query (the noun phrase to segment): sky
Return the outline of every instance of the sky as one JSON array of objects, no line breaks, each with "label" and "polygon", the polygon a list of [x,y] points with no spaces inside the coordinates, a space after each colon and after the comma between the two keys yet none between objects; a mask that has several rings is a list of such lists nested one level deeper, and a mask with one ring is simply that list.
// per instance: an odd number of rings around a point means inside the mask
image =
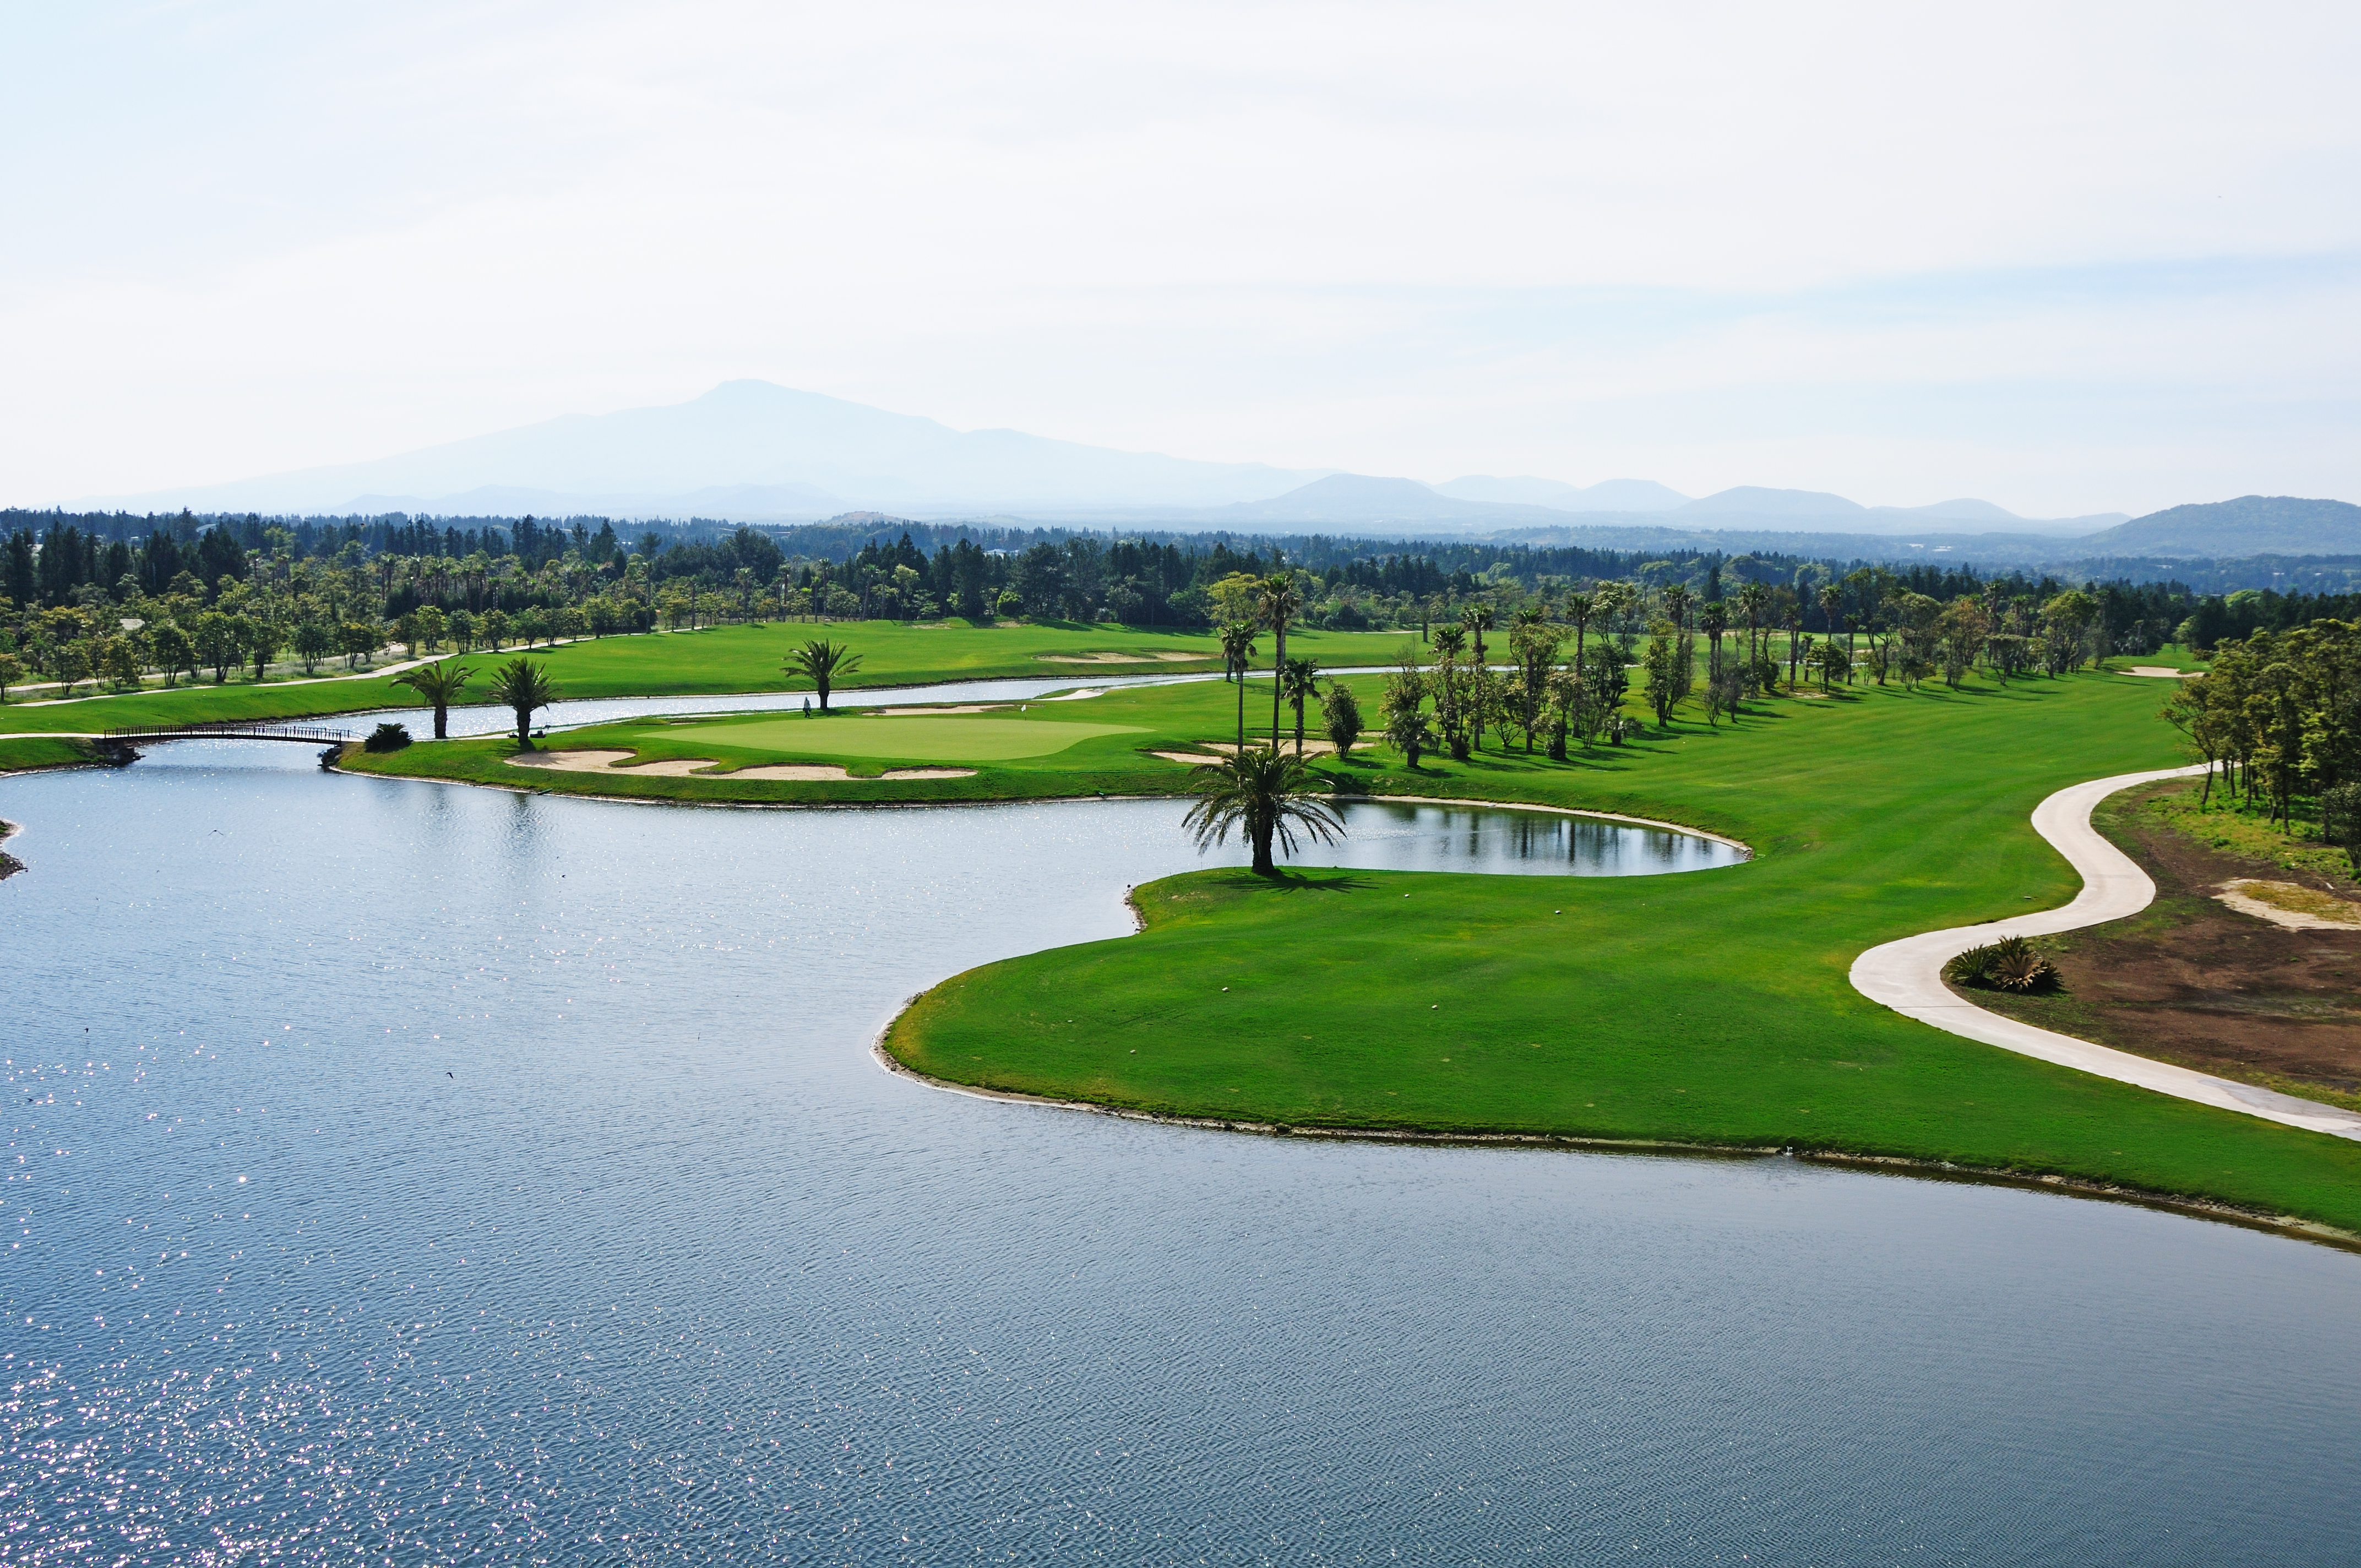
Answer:
[{"label": "sky", "polygon": [[1740,483],[1832,490],[1871,505],[1982,497],[2031,517],[2129,511],[2257,492],[2361,499],[2361,6],[2322,5],[1153,5],[440,4],[0,4],[0,504],[35,505],[368,458],[556,416],[685,400],[728,378],[757,378],[946,422],[1194,457],[1445,479],[1466,473],[1656,479],[1696,496]]}]

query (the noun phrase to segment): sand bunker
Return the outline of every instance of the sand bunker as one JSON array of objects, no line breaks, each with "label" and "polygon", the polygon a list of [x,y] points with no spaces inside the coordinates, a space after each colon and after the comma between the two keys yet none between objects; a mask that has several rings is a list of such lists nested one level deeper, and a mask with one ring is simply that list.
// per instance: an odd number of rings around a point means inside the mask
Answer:
[{"label": "sand bunker", "polygon": [[[589,750],[564,751],[550,751],[519,755],[508,759],[511,765],[569,772],[598,772],[607,770],[636,755],[634,751]],[[622,770],[636,774],[653,776],[687,776],[715,766],[709,759],[675,759],[649,762]]]},{"label": "sand bunker", "polygon": [[2159,666],[2134,666],[2121,673],[2134,676],[2154,678],[2193,678],[2203,672],[2191,672]]},{"label": "sand bunker", "polygon": [[742,768],[730,773],[709,773],[699,776],[719,779],[872,782],[875,780],[906,780],[972,777],[975,769],[923,768],[889,770],[880,774],[857,779],[840,766],[807,764],[776,764]]},{"label": "sand bunker", "polygon": [[[1303,754],[1307,757],[1333,752],[1335,747],[1332,741],[1312,740],[1307,737],[1303,744]],[[1225,753],[1235,750],[1235,740],[1220,740],[1200,743],[1209,747],[1217,747]],[[1267,743],[1268,734],[1258,738],[1249,729],[1246,744],[1251,747]],[[1290,755],[1294,755],[1295,744],[1291,735],[1282,740],[1280,749]]]},{"label": "sand bunker", "polygon": [[616,764],[637,754],[631,751],[587,750],[522,755],[509,759],[511,765],[569,772],[595,773],[611,771],[631,775],[696,777],[708,779],[816,782],[862,782],[972,777],[976,770],[928,768],[889,770],[881,774],[858,779],[840,765],[779,764],[747,767],[729,773],[715,772],[719,764],[711,759],[673,759],[626,767]]},{"label": "sand bunker", "polygon": [[1162,751],[1157,751],[1148,754],[1162,759],[1187,765],[1209,764],[1218,762],[1221,759],[1216,756],[1200,753]]},{"label": "sand bunker", "polygon": [[1210,661],[1215,654],[1178,652],[1099,652],[1081,654],[1044,654],[1036,656],[1045,662],[1088,664],[1124,663],[1148,662],[1172,663]]},{"label": "sand bunker", "polygon": [[2289,929],[2361,930],[2361,905],[2340,899],[2325,892],[2289,883],[2240,878],[2225,883],[2213,896],[2229,907]]}]

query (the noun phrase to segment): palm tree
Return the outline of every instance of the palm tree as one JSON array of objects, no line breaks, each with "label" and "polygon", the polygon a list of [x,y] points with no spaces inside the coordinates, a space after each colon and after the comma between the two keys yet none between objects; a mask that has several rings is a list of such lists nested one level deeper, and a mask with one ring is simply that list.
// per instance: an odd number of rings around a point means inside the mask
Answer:
[{"label": "palm tree", "polygon": [[815,686],[823,716],[829,711],[829,696],[835,678],[858,671],[862,659],[848,646],[822,639],[807,641],[790,654],[784,667],[785,674],[808,679]]},{"label": "palm tree", "polygon": [[1255,653],[1255,627],[1248,621],[1235,620],[1224,625],[1220,632],[1226,678],[1235,681],[1237,687],[1237,746],[1243,751],[1243,712],[1245,674]]},{"label": "palm tree", "polygon": [[513,708],[518,742],[522,749],[531,750],[530,733],[531,717],[535,710],[552,705],[556,699],[556,688],[547,676],[544,666],[521,656],[498,669],[486,691],[495,703]]},{"label": "palm tree", "polygon": [[1758,663],[1757,635],[1768,596],[1762,584],[1747,581],[1736,595],[1738,606],[1747,620],[1747,663],[1751,672]]},{"label": "palm tree", "polygon": [[1565,614],[1576,629],[1577,648],[1574,665],[1578,669],[1582,666],[1587,621],[1598,609],[1598,602],[1592,594],[1577,592],[1569,595],[1565,604]]},{"label": "palm tree", "polygon": [[1275,839],[1283,853],[1295,853],[1299,829],[1307,839],[1330,843],[1344,832],[1344,823],[1333,805],[1312,785],[1313,777],[1301,760],[1260,745],[1194,769],[1195,801],[1183,819],[1200,849],[1224,843],[1234,827],[1251,846],[1253,872],[1266,876],[1277,875],[1271,849]]},{"label": "palm tree", "polygon": [[1295,754],[1300,759],[1303,752],[1306,701],[1317,695],[1318,666],[1312,657],[1303,656],[1287,660],[1280,669],[1279,676],[1283,696],[1293,707],[1295,718]]},{"label": "palm tree", "polygon": [[475,672],[447,660],[420,666],[395,677],[391,684],[411,687],[434,707],[434,740],[447,739],[447,710]]},{"label": "palm tree", "polygon": [[1472,635],[1474,661],[1480,666],[1486,663],[1485,633],[1495,626],[1495,612],[1491,604],[1479,602],[1466,609],[1460,620]]},{"label": "palm tree", "polygon": [[[1288,624],[1301,611],[1302,599],[1291,575],[1281,569],[1264,578],[1257,604],[1261,617],[1275,631],[1274,674],[1286,663],[1286,639]],[[1279,740],[1281,693],[1275,683],[1272,727],[1272,746],[1275,751]]]}]

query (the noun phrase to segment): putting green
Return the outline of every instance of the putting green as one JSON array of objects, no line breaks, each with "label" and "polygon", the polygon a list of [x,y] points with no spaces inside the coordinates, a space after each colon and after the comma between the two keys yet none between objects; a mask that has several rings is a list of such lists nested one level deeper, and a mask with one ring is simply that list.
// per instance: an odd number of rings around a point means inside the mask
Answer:
[{"label": "putting green", "polygon": [[1051,755],[1088,739],[1143,731],[1138,727],[1080,721],[961,716],[884,718],[838,716],[823,719],[795,718],[665,728],[666,740],[772,752],[796,757],[937,762],[992,762]]}]

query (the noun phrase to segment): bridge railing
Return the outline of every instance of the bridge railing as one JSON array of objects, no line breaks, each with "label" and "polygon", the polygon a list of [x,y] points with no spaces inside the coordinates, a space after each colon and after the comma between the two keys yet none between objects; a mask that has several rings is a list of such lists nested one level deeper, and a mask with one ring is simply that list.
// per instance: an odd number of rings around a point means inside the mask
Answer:
[{"label": "bridge railing", "polygon": [[323,745],[349,743],[357,738],[347,732],[323,727],[284,724],[263,721],[217,720],[174,724],[112,728],[103,732],[104,739],[123,740],[206,738],[283,740]]}]

